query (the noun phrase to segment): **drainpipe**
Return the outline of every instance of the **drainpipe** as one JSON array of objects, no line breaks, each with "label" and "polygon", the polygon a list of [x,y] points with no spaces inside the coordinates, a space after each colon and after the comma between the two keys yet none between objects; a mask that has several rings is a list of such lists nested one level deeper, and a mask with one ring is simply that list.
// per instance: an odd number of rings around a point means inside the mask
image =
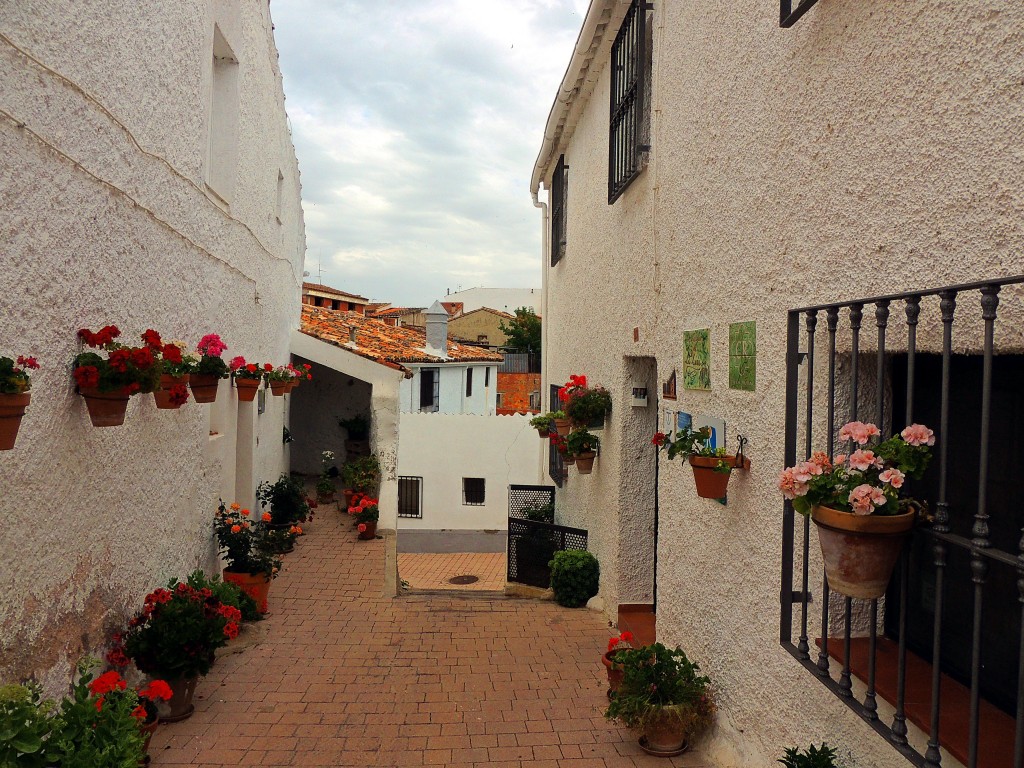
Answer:
[{"label": "drainpipe", "polygon": [[[541,255],[542,289],[541,311],[542,321],[542,377],[540,395],[542,412],[544,402],[546,398],[548,374],[548,331],[549,323],[547,283],[548,279],[547,256],[549,248],[548,243],[550,229],[548,219],[549,211],[547,202],[540,202],[538,198],[539,186],[535,186],[532,192],[532,199],[534,207],[542,210],[542,251]],[[547,463],[547,457],[543,449],[540,453],[538,472],[538,484],[543,484],[546,473]]]}]

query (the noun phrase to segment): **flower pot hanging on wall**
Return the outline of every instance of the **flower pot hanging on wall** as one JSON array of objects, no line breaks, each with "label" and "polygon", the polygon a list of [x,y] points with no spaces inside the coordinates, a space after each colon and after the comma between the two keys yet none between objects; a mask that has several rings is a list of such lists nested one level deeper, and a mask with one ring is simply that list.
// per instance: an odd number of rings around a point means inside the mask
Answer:
[{"label": "flower pot hanging on wall", "polygon": [[188,401],[188,391],[189,375],[174,376],[167,374],[162,374],[160,380],[160,389],[154,391],[154,398],[158,409],[169,410],[178,409]]},{"label": "flower pot hanging on wall", "polygon": [[94,427],[104,427],[119,426],[123,424],[130,395],[125,394],[120,390],[108,392],[101,392],[97,387],[80,389],[80,393],[84,400],[90,417],[91,422]]},{"label": "flower pot hanging on wall", "polygon": [[189,378],[189,385],[194,399],[196,403],[212,403],[216,401],[218,391],[219,383],[222,377],[214,375],[191,374]]},{"label": "flower pot hanging on wall", "polygon": [[235,384],[239,401],[250,402],[254,401],[261,384],[261,379],[235,378]]},{"label": "flower pot hanging on wall", "polygon": [[[690,455],[688,461],[692,468],[698,496],[702,498],[713,499],[720,499],[726,496],[732,469],[741,465],[736,456],[729,455],[720,457]],[[746,461],[742,468],[749,468],[749,461]]]},{"label": "flower pot hanging on wall", "polygon": [[9,450],[14,448],[16,440],[24,413],[30,402],[30,392],[15,394],[0,394],[0,450]]},{"label": "flower pot hanging on wall", "polygon": [[577,454],[575,464],[576,468],[579,474],[591,474],[596,454],[595,452],[586,452],[586,453]]}]

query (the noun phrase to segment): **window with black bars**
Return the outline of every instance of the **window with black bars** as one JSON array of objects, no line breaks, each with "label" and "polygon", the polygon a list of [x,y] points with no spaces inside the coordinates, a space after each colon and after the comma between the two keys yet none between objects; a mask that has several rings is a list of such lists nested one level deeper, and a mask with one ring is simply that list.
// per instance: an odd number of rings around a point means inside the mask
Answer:
[{"label": "window with black bars", "polygon": [[422,368],[420,371],[420,389],[419,406],[421,411],[436,412],[439,410],[439,369],[435,368]]},{"label": "window with black bars", "polygon": [[423,477],[401,476],[398,479],[398,518],[422,518]]},{"label": "window with black bars", "polygon": [[[787,330],[785,465],[791,466],[824,448],[830,459],[849,447],[837,441],[839,427],[849,421],[874,421],[886,438],[913,423],[925,424],[936,432],[931,464],[920,480],[907,479],[907,495],[926,504],[902,546],[883,599],[847,597],[839,580],[832,590],[813,541],[825,537],[821,521],[796,516],[791,501],[784,501],[780,641],[785,649],[914,765],[940,768],[944,749],[969,768],[991,765],[1024,766],[1024,545],[1024,511],[1019,502],[1019,468],[1024,458],[1024,357],[1019,340],[1020,309],[1024,301],[1023,276],[791,309]],[[909,741],[908,721],[919,725],[928,741],[919,752]],[[880,713],[877,698],[886,700],[895,709],[891,719]],[[863,682],[864,695],[854,694],[854,677]]]},{"label": "window with black bars", "polygon": [[466,374],[466,397],[471,397],[473,393],[473,367],[468,367]]},{"label": "window with black bars", "polygon": [[568,167],[565,163],[564,154],[559,159],[552,176],[551,191],[551,235],[550,239],[551,255],[551,265],[554,266],[564,256],[567,242],[566,219],[567,188],[568,180]]},{"label": "window with black bars", "polygon": [[791,28],[810,8],[816,4],[818,0],[780,0],[780,27],[785,28]]},{"label": "window with black bars", "polygon": [[650,149],[647,139],[649,132],[649,114],[644,101],[649,98],[650,62],[647,31],[647,12],[651,6],[640,0],[634,0],[628,10],[612,46],[611,63],[608,192],[608,203],[613,203],[642,171],[645,152]]},{"label": "window with black bars", "polygon": [[485,478],[463,478],[463,505],[485,505]]}]

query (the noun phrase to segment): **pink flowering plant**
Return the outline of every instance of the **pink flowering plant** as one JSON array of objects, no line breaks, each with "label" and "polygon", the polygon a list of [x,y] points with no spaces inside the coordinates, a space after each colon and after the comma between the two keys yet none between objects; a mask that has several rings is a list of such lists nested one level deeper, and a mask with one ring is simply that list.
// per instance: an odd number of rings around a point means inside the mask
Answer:
[{"label": "pink flowering plant", "polygon": [[875,424],[854,421],[843,426],[839,433],[840,441],[851,444],[852,452],[848,454],[837,454],[831,461],[825,452],[816,452],[807,460],[785,469],[780,475],[779,488],[797,512],[806,515],[816,506],[823,506],[857,515],[898,515],[921,505],[914,500],[901,495],[906,478],[920,479],[931,460],[931,447],[935,442],[934,432],[922,424],[911,424],[899,434],[876,444],[870,444],[874,438],[880,438],[880,431]]},{"label": "pink flowering plant", "polygon": [[193,373],[215,376],[222,378],[228,377],[229,369],[221,357],[228,347],[217,334],[207,334],[201,338],[197,346],[197,351],[200,357]]}]

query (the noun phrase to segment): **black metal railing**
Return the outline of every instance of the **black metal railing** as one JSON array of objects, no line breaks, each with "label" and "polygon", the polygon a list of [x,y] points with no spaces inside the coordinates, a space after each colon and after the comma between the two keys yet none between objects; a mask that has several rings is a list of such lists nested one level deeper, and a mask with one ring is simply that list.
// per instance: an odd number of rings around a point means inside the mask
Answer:
[{"label": "black metal railing", "polygon": [[508,581],[543,588],[550,587],[550,562],[556,552],[564,550],[587,550],[588,534],[586,530],[573,528],[519,518],[509,517],[507,576]]},{"label": "black metal railing", "polygon": [[[943,679],[952,678],[969,686],[969,727],[962,759],[970,768],[997,746],[979,739],[980,706],[983,698],[1017,719],[1012,751],[1014,768],[1024,768],[1024,610],[1012,603],[1024,603],[1024,520],[1016,471],[1024,457],[1024,440],[1018,436],[1024,417],[1024,390],[1018,389],[1024,369],[1020,331],[1022,290],[1009,290],[1024,282],[1022,276],[794,309],[788,313],[785,466],[796,464],[801,436],[803,459],[823,443],[832,458],[839,424],[871,414],[885,436],[917,420],[935,428],[937,463],[911,491],[932,509],[928,524],[918,525],[902,553],[898,570],[881,607],[877,598],[856,613],[862,625],[856,630],[851,598],[829,593],[827,578],[821,573],[819,653],[812,659],[810,638],[811,572],[810,520],[802,518],[798,543],[795,513],[789,500],[784,503],[780,644],[916,766],[940,767],[940,745],[949,746],[939,726],[943,705],[951,693],[943,691]],[[917,717],[929,739],[923,755],[908,743],[906,688],[908,652],[930,662],[930,709]],[[884,612],[884,632],[897,649],[892,722],[882,722],[877,708],[879,609]],[[851,656],[855,633],[867,641],[864,700],[853,695]],[[1010,340],[996,353],[996,325],[1001,296],[1011,301],[1010,324],[997,337]],[[864,322],[873,323],[877,333],[860,336]],[[833,655],[842,663],[836,679],[829,659]],[[825,367],[817,363],[818,347],[826,347]],[[830,645],[841,630],[842,652]],[[1000,446],[999,462],[991,461],[993,446]],[[873,356],[875,371],[862,367]],[[818,325],[824,315],[824,335]]]}]

